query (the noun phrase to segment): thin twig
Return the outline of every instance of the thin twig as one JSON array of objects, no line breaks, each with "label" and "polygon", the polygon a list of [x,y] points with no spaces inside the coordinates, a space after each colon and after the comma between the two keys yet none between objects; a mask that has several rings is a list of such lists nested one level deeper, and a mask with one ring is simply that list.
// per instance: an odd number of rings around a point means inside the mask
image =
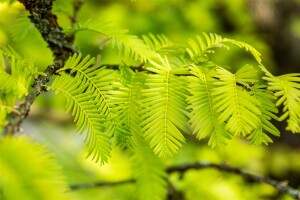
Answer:
[{"label": "thin twig", "polygon": [[[158,74],[156,73],[152,71],[151,71],[144,66],[145,64],[146,63],[142,63],[138,66],[128,66],[131,70],[137,73],[138,72],[143,72],[149,74]],[[105,67],[107,69],[115,70],[119,70],[121,65],[122,64],[103,64],[99,66],[102,67],[100,68]],[[173,75],[178,76],[196,76],[190,73],[178,74],[180,73],[173,73]]]},{"label": "thin twig", "polygon": [[[136,66],[128,66],[132,71],[137,72],[145,72],[149,74],[154,74],[154,72],[150,71],[146,68],[144,67],[145,63],[141,63],[140,65]],[[121,65],[122,64],[104,64],[100,65],[100,68],[105,67],[106,69],[119,70]]]},{"label": "thin twig", "polygon": [[[84,0],[73,0],[72,4],[73,8],[72,16],[71,14],[69,17],[69,18],[71,22],[71,26],[74,27],[76,24],[78,19],[78,15],[81,8],[84,2]],[[75,39],[75,33],[73,33],[73,34],[69,36],[69,39],[72,43]]]},{"label": "thin twig", "polygon": [[[280,193],[284,193],[292,197],[297,200],[300,200],[300,195],[299,190],[289,186],[287,182],[287,181],[280,182],[269,178],[257,175],[252,174],[243,170],[239,168],[230,166],[225,164],[220,164],[205,162],[196,162],[198,163],[188,164],[184,164],[176,166],[172,166],[166,169],[166,172],[169,174],[177,172],[183,174],[189,170],[199,170],[208,168],[212,168],[216,169],[220,171],[231,173],[238,175],[249,181],[252,181],[258,183],[265,183],[274,187]],[[136,181],[132,179],[128,179],[130,180],[124,180],[124,181],[109,183],[111,182],[105,182],[82,184],[74,185],[70,186],[71,190],[86,189],[96,187],[110,186],[114,186],[123,184],[132,183]]]},{"label": "thin twig", "polygon": [[121,185],[125,184],[134,183],[135,183],[135,180],[133,179],[128,179],[130,180],[126,180],[117,182],[101,182],[89,183],[81,184],[71,185],[70,188],[72,190],[89,189],[97,187],[109,187]]}]

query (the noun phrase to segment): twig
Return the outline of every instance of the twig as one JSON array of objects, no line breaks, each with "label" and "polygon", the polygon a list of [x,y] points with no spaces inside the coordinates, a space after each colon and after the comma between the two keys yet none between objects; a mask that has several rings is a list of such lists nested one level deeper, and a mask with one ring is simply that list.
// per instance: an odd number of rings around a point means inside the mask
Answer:
[{"label": "twig", "polygon": [[[258,183],[265,183],[274,187],[280,193],[284,193],[292,197],[297,200],[300,200],[300,195],[299,190],[289,186],[287,182],[287,181],[282,182],[278,181],[265,177],[249,173],[239,168],[230,166],[225,164],[220,164],[205,162],[196,162],[198,163],[188,164],[184,164],[176,166],[172,166],[166,169],[166,172],[169,174],[177,172],[184,174],[186,171],[194,169],[195,170],[199,170],[207,168],[212,168],[216,169],[220,171],[232,173],[240,176],[247,180],[252,181]],[[92,188],[94,187],[113,186],[135,182],[135,180],[131,179],[122,181],[110,183],[110,182],[91,183],[87,184],[81,184],[69,186],[72,190]]]},{"label": "twig", "polygon": [[184,199],[183,196],[183,192],[176,189],[172,183],[168,180],[167,183],[168,181],[167,189],[168,193],[167,194],[167,199],[170,200],[180,200]]},{"label": "twig", "polygon": [[62,30],[57,21],[57,17],[52,12],[52,7],[54,0],[19,0],[25,7],[30,13],[29,17],[32,23],[34,24],[41,34],[45,42],[46,41],[54,56],[54,63],[48,67],[44,72],[46,76],[41,75],[37,77],[32,85],[33,89],[26,97],[24,103],[23,103],[15,109],[19,112],[13,112],[9,113],[7,117],[8,123],[3,132],[4,135],[11,135],[18,131],[20,126],[23,121],[28,115],[30,108],[35,99],[42,93],[47,91],[45,86],[49,79],[55,72],[57,70],[63,66],[68,57],[75,53],[77,51],[72,43]]},{"label": "twig", "polygon": [[122,185],[124,184],[135,183],[135,180],[133,179],[128,179],[130,180],[126,180],[117,182],[100,182],[90,183],[82,184],[72,185],[71,184],[70,189],[73,190],[88,189],[98,187],[108,187]]},{"label": "twig", "polygon": [[73,4],[72,2],[73,8],[73,12],[71,16],[70,17],[72,27],[73,25],[74,27],[77,22],[78,14],[84,2],[84,0],[73,0]]},{"label": "twig", "polygon": [[[150,71],[146,68],[144,67],[145,63],[141,63],[140,65],[136,66],[128,66],[132,71],[137,72],[145,72],[149,74],[155,74],[155,73]],[[99,66],[101,67],[99,68],[105,67],[106,69],[119,70],[119,69],[121,65],[122,64],[103,64]]]},{"label": "twig", "polygon": [[[147,69],[148,68],[144,66],[145,64],[146,63],[142,63],[138,66],[128,66],[132,71],[137,72],[144,72],[148,74],[158,74],[154,72]],[[107,69],[115,70],[119,70],[119,69],[121,65],[122,64],[104,64],[100,65],[101,68],[104,67]],[[190,74],[192,73],[173,73],[173,75],[178,76],[196,76],[192,74]],[[186,71],[188,72],[188,70]]]},{"label": "twig", "polygon": [[[73,8],[72,16],[71,14],[69,17],[69,18],[71,22],[71,26],[74,27],[76,25],[78,17],[78,14],[84,2],[84,0],[73,0],[72,4]],[[69,39],[72,43],[75,39],[75,33],[73,33],[73,34],[69,36]]]}]

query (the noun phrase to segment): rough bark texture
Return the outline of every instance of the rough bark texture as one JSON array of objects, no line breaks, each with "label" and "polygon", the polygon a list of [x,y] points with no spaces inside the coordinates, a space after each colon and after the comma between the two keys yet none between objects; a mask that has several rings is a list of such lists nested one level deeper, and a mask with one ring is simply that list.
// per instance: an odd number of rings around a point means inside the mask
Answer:
[{"label": "rough bark texture", "polygon": [[56,15],[52,13],[52,8],[54,0],[19,0],[25,7],[26,10],[30,13],[29,17],[32,23],[34,24],[41,34],[44,40],[48,45],[52,52],[54,57],[54,61],[52,65],[48,66],[44,73],[46,74],[45,76],[41,75],[37,77],[32,85],[33,89],[26,97],[25,102],[16,107],[17,112],[12,112],[7,115],[8,123],[4,130],[4,134],[11,135],[19,131],[20,126],[23,121],[28,115],[32,104],[35,100],[41,93],[46,92],[46,84],[49,80],[49,79],[58,69],[62,67],[68,58],[68,57],[77,52],[75,47],[73,44],[74,36],[68,37],[58,23]]}]

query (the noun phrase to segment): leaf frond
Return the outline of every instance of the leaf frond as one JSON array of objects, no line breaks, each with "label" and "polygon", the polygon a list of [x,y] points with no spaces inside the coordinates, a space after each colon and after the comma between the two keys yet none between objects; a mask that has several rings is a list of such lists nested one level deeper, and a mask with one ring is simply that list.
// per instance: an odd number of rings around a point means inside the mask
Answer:
[{"label": "leaf frond", "polygon": [[208,55],[214,53],[216,48],[221,48],[221,47],[225,48],[229,51],[229,44],[232,44],[244,49],[250,52],[258,63],[261,63],[261,57],[260,59],[261,54],[253,47],[247,43],[231,39],[225,38],[217,34],[212,33],[206,34],[208,33],[203,33],[202,36],[196,36],[196,40],[189,39],[188,44],[189,46],[186,50],[191,59],[196,63],[209,61],[208,60]]},{"label": "leaf frond", "polygon": [[160,54],[161,55],[174,55],[178,54],[178,49],[179,51],[178,45],[176,45],[172,42],[164,35],[154,35],[150,33],[151,34],[145,35],[143,35],[142,38],[146,44],[146,45],[150,47],[151,50]]},{"label": "leaf frond", "polygon": [[281,105],[283,105],[283,113],[279,120],[283,120],[287,118],[287,124],[288,122],[287,130],[289,130],[293,132],[294,133],[300,133],[300,74],[288,74],[280,76],[271,76],[273,77],[267,76],[263,78],[268,81],[268,90],[274,91],[276,93],[274,94],[278,99],[276,105],[277,107]]},{"label": "leaf frond", "polygon": [[187,124],[188,118],[184,110],[187,106],[186,97],[188,93],[186,87],[187,84],[184,78],[174,76],[171,72],[172,68],[167,59],[168,58],[161,58],[160,63],[152,63],[153,66],[148,69],[157,73],[154,75],[148,75],[145,85],[147,88],[142,90],[143,98],[140,103],[143,107],[142,114],[142,123],[144,132],[144,136],[149,143],[151,148],[153,148],[155,153],[162,157],[169,157],[175,154],[181,146],[185,139],[181,132],[182,131],[188,133]]},{"label": "leaf frond", "polygon": [[44,146],[33,142],[25,137],[5,137],[0,140],[0,169],[1,173],[0,180],[0,197],[6,200],[14,200],[18,199],[29,200],[51,200],[55,199],[60,200],[64,200],[71,199],[67,193],[68,187],[59,166],[58,165],[53,158],[53,156],[48,154]]},{"label": "leaf frond", "polygon": [[258,63],[261,63],[261,56],[260,52],[259,52],[252,46],[251,45],[241,41],[225,38],[224,41],[226,43],[233,44],[237,46],[246,50],[247,51],[249,51]]},{"label": "leaf frond", "polygon": [[259,108],[260,102],[256,99],[244,88],[236,84],[244,81],[253,80],[257,80],[249,74],[249,75],[242,73],[245,69],[244,68],[253,68],[250,66],[246,66],[242,68],[235,74],[233,74],[223,68],[220,67],[216,69],[217,73],[216,77],[220,80],[215,82],[214,81],[215,88],[214,86],[212,94],[214,97],[214,101],[216,102],[214,106],[217,110],[218,113],[220,113],[219,118],[220,121],[226,122],[226,129],[232,133],[236,136],[245,136],[253,131],[258,125],[260,121],[258,116],[260,116],[261,112]]},{"label": "leaf frond", "polygon": [[216,52],[213,49],[223,47],[227,49],[230,48],[222,42],[225,40],[219,35],[211,33],[210,34],[204,33],[203,32],[202,36],[196,36],[196,40],[189,39],[188,42],[189,47],[186,50],[188,54],[194,61],[198,61],[207,60],[207,58],[208,54]]},{"label": "leaf frond", "polygon": [[7,114],[13,111],[14,111],[14,102],[16,101],[16,97],[12,94],[6,91],[2,90],[2,92],[0,89],[0,127],[2,127],[6,125],[6,118]]},{"label": "leaf frond", "polygon": [[267,86],[258,84],[252,87],[253,95],[260,103],[261,101],[260,111],[261,109],[261,115],[259,116],[260,120],[260,122],[257,128],[249,135],[248,139],[250,139],[250,142],[256,145],[258,145],[272,143],[272,139],[265,133],[269,133],[275,136],[280,136],[280,132],[279,131],[270,121],[272,119],[278,119],[276,115],[274,114],[278,113],[278,110],[274,102],[276,98],[273,95],[271,91],[267,90]]},{"label": "leaf frond", "polygon": [[94,63],[95,59],[87,56],[82,59],[81,54],[75,54],[67,60],[64,67],[57,71],[58,72],[67,70],[71,70],[70,73],[76,73],[75,79],[76,79],[87,84],[87,90],[93,94],[94,101],[97,102],[98,109],[100,110],[101,117],[103,121],[103,132],[104,132],[111,137],[113,137],[116,144],[124,147],[130,145],[130,133],[127,127],[124,127],[122,123],[119,120],[122,115],[121,113],[124,102],[117,101],[117,99],[112,97],[119,93],[123,93],[119,90],[119,83],[115,80],[119,79],[118,75],[114,71],[105,69],[104,67],[100,67]]},{"label": "leaf frond", "polygon": [[22,58],[11,46],[7,46],[1,45],[0,48],[1,53],[5,56],[10,58],[17,59],[22,59]]},{"label": "leaf frond", "polygon": [[152,60],[156,58],[157,54],[153,51],[145,44],[143,40],[134,35],[127,34],[128,31],[120,28],[109,22],[105,21],[101,19],[94,20],[90,20],[82,24],[78,24],[74,29],[69,31],[72,33],[85,30],[92,31],[100,34],[113,44],[113,48],[115,45],[120,51],[124,57],[136,60],[141,60],[142,62]]},{"label": "leaf frond", "polygon": [[95,94],[93,94],[93,91],[88,89],[88,84],[89,84],[86,80],[82,81],[72,77],[66,74],[62,74],[61,76],[56,78],[52,84],[50,88],[55,91],[56,94],[60,94],[64,95],[67,101],[66,107],[68,112],[71,112],[77,127],[77,131],[82,134],[86,129],[86,140],[88,147],[88,157],[90,156],[97,161],[100,161],[101,164],[107,162],[108,158],[110,157],[111,147],[109,135],[102,132],[104,120],[102,111],[99,110],[98,103],[95,99]]},{"label": "leaf frond", "polygon": [[165,199],[166,195],[166,185],[167,187],[166,178],[165,166],[160,158],[153,154],[153,152],[146,141],[139,135],[133,135],[136,146],[133,153],[132,160],[132,165],[134,174],[133,175],[137,182],[136,187],[137,185],[137,192],[139,199],[150,200],[156,200]]},{"label": "leaf frond", "polygon": [[[114,105],[117,105],[118,113],[118,119],[119,123],[128,128],[130,132],[130,136],[135,135],[142,135],[142,129],[140,125],[141,121],[140,113],[141,107],[139,100],[143,97],[141,95],[141,91],[144,87],[145,79],[145,75],[142,73],[136,73],[131,70],[128,66],[124,65],[120,66],[121,82],[116,83],[118,86],[118,91],[112,91],[112,101]],[[130,138],[131,144],[133,144],[129,146],[134,146],[132,139]]]},{"label": "leaf frond", "polygon": [[[10,92],[13,91],[15,96],[19,98],[28,94],[28,89],[32,80],[33,80],[34,76],[38,73],[37,69],[32,61],[33,60],[28,60],[21,57],[12,47],[8,46],[0,46],[0,59],[2,60],[0,63],[3,66],[0,66],[0,89]],[[6,68],[10,68],[10,73],[7,72]],[[7,67],[5,64],[5,60],[7,61],[8,65]]]},{"label": "leaf frond", "polygon": [[232,137],[231,133],[225,129],[225,122],[219,120],[217,110],[214,105],[215,105],[212,94],[213,86],[214,79],[210,75],[203,72],[196,66],[194,65],[190,67],[191,74],[195,76],[191,77],[189,83],[189,91],[191,95],[188,98],[189,105],[187,109],[191,109],[191,115],[190,122],[193,130],[193,134],[196,134],[199,140],[210,136],[209,143],[208,143],[212,148],[217,147],[222,147],[226,145],[228,139]]}]

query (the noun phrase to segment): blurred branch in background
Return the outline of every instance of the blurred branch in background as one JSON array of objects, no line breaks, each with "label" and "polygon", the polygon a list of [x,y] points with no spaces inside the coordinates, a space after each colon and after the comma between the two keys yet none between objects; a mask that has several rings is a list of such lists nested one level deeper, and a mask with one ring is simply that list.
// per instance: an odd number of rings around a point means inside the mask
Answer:
[{"label": "blurred branch in background", "polygon": [[[175,166],[168,167],[165,171],[169,174],[174,173],[180,173],[181,177],[189,170],[200,170],[210,168],[212,168],[222,172],[226,172],[234,174],[242,177],[248,182],[260,183],[264,183],[272,186],[280,193],[284,193],[292,197],[297,200],[300,200],[300,194],[299,190],[289,186],[287,181],[279,181],[271,179],[266,177],[255,175],[251,173],[245,171],[239,168],[230,166],[226,164],[220,164],[205,162],[198,162],[191,164],[183,164]],[[98,187],[109,187],[116,186],[124,184],[134,183],[136,181],[133,179],[130,179],[117,182],[101,182],[87,183],[72,185],[70,187],[71,190],[75,190],[88,189]],[[169,193],[177,194],[176,189],[171,185],[169,185]],[[169,194],[169,196],[171,195],[173,194]]]},{"label": "blurred branch in background", "polygon": [[[78,15],[81,8],[84,2],[84,0],[73,0],[72,4],[73,10],[72,15],[69,16],[71,22],[71,26],[74,27],[78,21]],[[75,34],[73,34],[69,36],[69,41],[73,43],[75,39]]]},{"label": "blurred branch in background", "polygon": [[89,183],[81,184],[71,185],[70,188],[71,190],[75,190],[88,189],[98,187],[111,187],[120,185],[124,184],[135,183],[135,180],[133,179],[129,179],[127,180],[116,182],[101,182]]}]

